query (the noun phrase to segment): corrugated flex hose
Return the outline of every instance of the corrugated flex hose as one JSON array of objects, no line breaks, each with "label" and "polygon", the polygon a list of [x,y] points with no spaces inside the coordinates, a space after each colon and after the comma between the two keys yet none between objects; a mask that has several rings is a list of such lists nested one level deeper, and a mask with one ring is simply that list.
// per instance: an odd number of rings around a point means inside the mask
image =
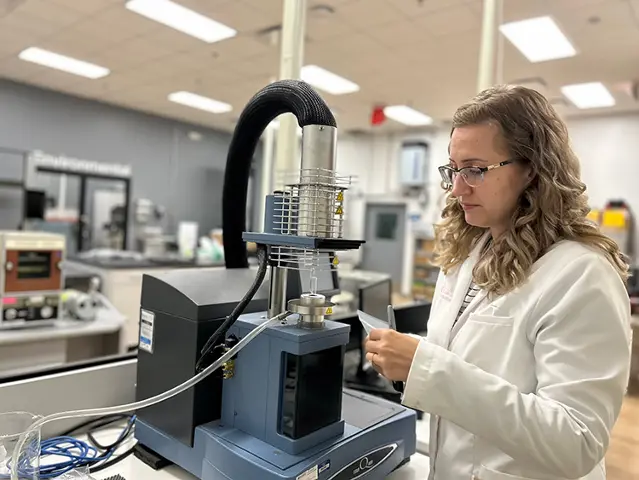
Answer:
[{"label": "corrugated flex hose", "polygon": [[317,92],[307,83],[297,80],[281,80],[268,85],[256,94],[247,104],[240,117],[232,139],[227,158],[222,202],[223,206],[223,238],[226,268],[248,268],[248,258],[242,234],[246,227],[246,214],[247,192],[251,165],[255,149],[262,133],[271,121],[281,114],[290,113],[295,115],[300,126],[315,125],[336,126],[336,121],[330,109]]}]

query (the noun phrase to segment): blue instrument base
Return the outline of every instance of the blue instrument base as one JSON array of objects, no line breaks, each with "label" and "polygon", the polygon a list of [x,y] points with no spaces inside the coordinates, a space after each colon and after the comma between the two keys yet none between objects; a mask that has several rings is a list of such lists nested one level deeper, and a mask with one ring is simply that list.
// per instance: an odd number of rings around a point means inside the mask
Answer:
[{"label": "blue instrument base", "polygon": [[197,427],[192,448],[140,421],[136,423],[135,435],[140,443],[193,474],[201,480],[373,480],[381,480],[403,463],[416,451],[416,415],[414,411],[385,400],[355,391],[344,390],[343,407],[344,433],[296,455],[286,453],[236,428],[226,427],[219,421]]}]

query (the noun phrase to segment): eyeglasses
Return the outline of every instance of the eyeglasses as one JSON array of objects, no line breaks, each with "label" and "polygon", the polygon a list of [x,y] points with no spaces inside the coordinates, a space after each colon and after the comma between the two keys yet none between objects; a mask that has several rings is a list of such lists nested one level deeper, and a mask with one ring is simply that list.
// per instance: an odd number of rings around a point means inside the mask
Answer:
[{"label": "eyeglasses", "polygon": [[442,186],[447,189],[452,187],[458,174],[460,174],[467,184],[472,187],[477,187],[483,182],[485,173],[491,170],[513,163],[515,160],[506,160],[499,163],[485,167],[478,167],[474,166],[470,167],[464,167],[457,169],[447,165],[438,167],[438,169],[442,178]]}]

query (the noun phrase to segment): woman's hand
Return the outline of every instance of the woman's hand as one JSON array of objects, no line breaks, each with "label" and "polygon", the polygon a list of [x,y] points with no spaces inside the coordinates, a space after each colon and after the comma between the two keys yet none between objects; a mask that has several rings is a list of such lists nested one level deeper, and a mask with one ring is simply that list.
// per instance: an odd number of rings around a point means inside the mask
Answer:
[{"label": "woman's hand", "polygon": [[365,340],[366,358],[380,374],[392,381],[406,382],[415,353],[419,344],[419,340],[411,336],[399,333],[391,329],[373,329]]}]

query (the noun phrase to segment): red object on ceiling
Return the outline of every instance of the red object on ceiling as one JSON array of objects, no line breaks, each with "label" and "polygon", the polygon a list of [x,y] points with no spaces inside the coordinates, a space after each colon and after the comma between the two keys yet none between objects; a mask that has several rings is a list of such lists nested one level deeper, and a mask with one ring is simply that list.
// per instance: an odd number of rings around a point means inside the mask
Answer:
[{"label": "red object on ceiling", "polygon": [[378,107],[374,107],[372,112],[371,119],[371,125],[375,126],[376,125],[380,125],[385,122],[386,118],[385,114],[384,113],[384,107],[380,106],[376,106]]}]

